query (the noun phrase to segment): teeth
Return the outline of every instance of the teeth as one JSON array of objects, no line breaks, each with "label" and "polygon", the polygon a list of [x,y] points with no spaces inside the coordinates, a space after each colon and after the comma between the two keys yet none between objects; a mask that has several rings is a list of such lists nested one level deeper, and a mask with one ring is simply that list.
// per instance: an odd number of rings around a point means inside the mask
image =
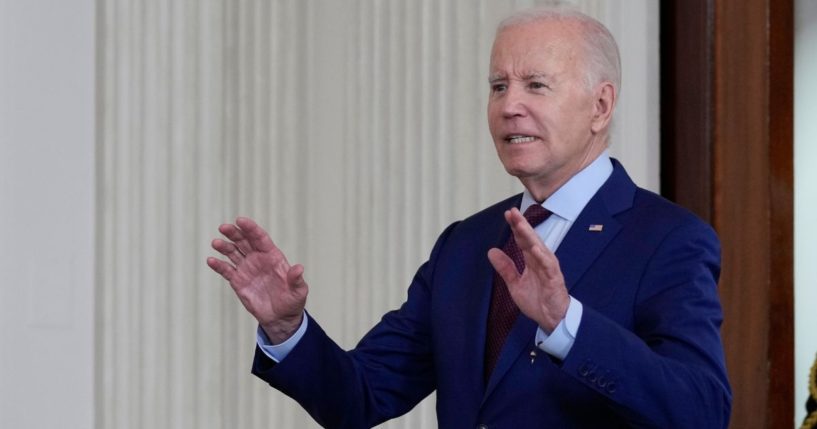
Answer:
[{"label": "teeth", "polygon": [[526,136],[513,136],[508,139],[509,143],[513,144],[522,143],[532,142],[536,139],[534,137]]}]

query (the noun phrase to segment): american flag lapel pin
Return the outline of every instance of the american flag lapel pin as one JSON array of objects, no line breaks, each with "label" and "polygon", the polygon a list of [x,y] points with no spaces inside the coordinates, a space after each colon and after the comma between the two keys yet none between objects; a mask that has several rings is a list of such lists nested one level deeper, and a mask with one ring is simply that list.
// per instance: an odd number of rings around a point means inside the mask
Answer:
[{"label": "american flag lapel pin", "polygon": [[601,224],[592,224],[588,226],[588,231],[593,232],[602,232],[603,230],[603,225]]}]

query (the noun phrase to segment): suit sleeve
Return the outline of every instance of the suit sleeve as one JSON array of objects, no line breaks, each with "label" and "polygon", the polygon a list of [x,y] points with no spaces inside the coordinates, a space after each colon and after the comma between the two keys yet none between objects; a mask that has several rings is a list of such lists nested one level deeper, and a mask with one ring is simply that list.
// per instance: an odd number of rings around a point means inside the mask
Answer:
[{"label": "suit sleeve", "polygon": [[429,313],[430,309],[430,287],[434,274],[434,265],[437,254],[456,223],[446,229],[437,241],[428,261],[420,267],[409,288],[406,302],[397,310],[387,313],[382,319],[360,342],[355,349],[348,352],[340,348],[311,317],[305,335],[286,358],[277,364],[257,348],[251,372],[294,399],[322,426],[334,428],[353,428],[372,427],[384,421],[406,413],[435,389],[435,385]]},{"label": "suit sleeve", "polygon": [[719,330],[722,320],[722,312],[716,290],[720,266],[720,250],[717,238],[709,226],[696,221],[676,228],[667,235],[652,256],[637,287],[633,312],[633,330],[626,329],[595,309],[586,306],[574,345],[562,365],[563,370],[591,389],[606,397],[610,407],[633,427],[688,428],[727,428],[731,403],[731,393],[727,379]]}]

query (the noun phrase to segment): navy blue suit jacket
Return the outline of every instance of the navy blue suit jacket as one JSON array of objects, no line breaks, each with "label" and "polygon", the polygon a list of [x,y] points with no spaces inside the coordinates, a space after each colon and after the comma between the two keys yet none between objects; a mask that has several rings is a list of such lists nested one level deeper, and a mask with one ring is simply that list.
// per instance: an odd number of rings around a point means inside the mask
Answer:
[{"label": "navy blue suit jacket", "polygon": [[[473,428],[482,423],[491,428],[586,427],[726,428],[731,400],[719,331],[722,315],[716,289],[720,264],[719,241],[711,228],[690,213],[654,194],[636,187],[616,160],[613,173],[581,213],[556,252],[570,294],[584,303],[584,311],[575,343],[563,362],[538,351],[539,357],[531,362],[536,323],[521,314],[510,332],[490,380],[483,380],[483,358],[493,270],[486,256],[491,247],[501,247],[510,233],[502,212],[520,204],[520,196],[512,197],[448,227],[436,242],[428,261],[420,267],[408,290],[407,300],[399,309],[388,313],[349,353],[339,348],[311,318],[305,335],[286,359],[276,364],[257,349],[252,372],[300,403],[322,426],[334,428],[364,428],[405,413],[436,388],[439,428]],[[600,233],[588,230],[592,224],[604,226]]]}]

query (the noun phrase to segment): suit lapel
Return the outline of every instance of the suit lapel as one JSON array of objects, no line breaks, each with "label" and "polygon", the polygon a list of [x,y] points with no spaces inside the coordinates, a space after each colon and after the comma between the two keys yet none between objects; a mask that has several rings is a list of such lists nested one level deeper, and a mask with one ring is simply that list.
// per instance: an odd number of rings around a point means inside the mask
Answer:
[{"label": "suit lapel", "polygon": [[508,335],[500,353],[497,363],[488,381],[483,399],[483,404],[500,381],[517,360],[522,352],[529,346],[533,344],[536,327],[536,323],[520,313],[513,327]]},{"label": "suit lapel", "polygon": [[466,379],[471,381],[475,392],[482,392],[485,387],[483,372],[484,364],[485,344],[487,333],[487,320],[493,284],[494,271],[487,257],[487,250],[493,247],[502,248],[510,235],[510,229],[504,219],[504,211],[514,207],[518,208],[521,200],[521,195],[507,200],[507,206],[500,206],[492,216],[490,223],[483,226],[482,234],[485,238],[484,245],[484,253],[482,262],[475,264],[474,272],[469,276],[474,282],[466,288],[466,294],[464,298],[464,306],[466,313],[466,320],[475,321],[474,327],[477,331],[466,351],[466,355],[477,357],[469,362],[473,363],[466,374]]},{"label": "suit lapel", "polygon": [[563,240],[556,252],[565,281],[569,291],[577,284],[582,276],[621,229],[621,225],[614,216],[631,207],[635,193],[636,187],[617,160],[612,159],[614,170],[610,177],[584,208]]},{"label": "suit lapel", "polygon": [[621,226],[607,211],[606,207],[599,201],[591,201],[581,213],[558,248],[556,253],[568,291],[572,290],[582,276],[620,230]]}]

